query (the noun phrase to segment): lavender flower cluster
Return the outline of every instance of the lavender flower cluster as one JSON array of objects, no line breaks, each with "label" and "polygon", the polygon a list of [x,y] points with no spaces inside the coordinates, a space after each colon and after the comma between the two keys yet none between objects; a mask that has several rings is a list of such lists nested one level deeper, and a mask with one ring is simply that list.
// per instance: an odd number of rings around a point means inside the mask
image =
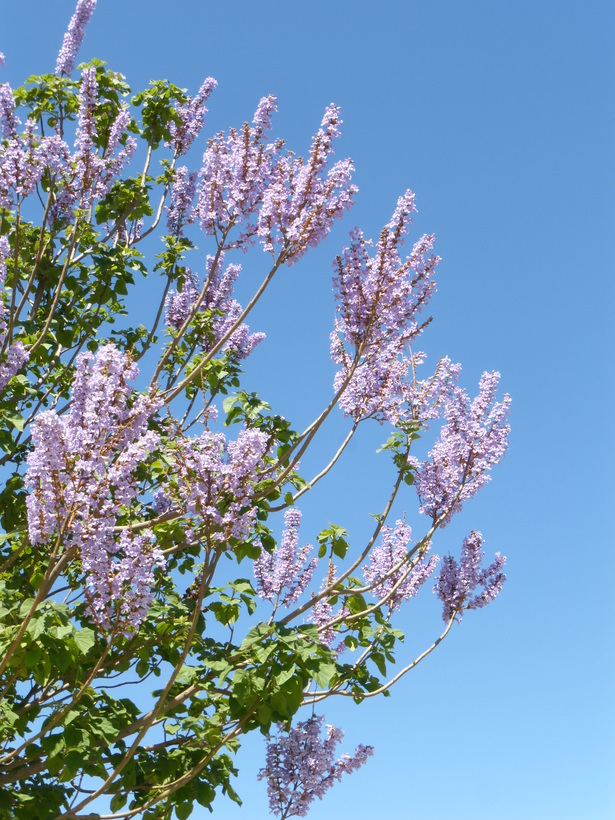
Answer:
[{"label": "lavender flower cluster", "polygon": [[78,0],[75,12],[70,20],[67,31],[64,36],[63,43],[57,59],[55,72],[59,75],[62,74],[69,76],[73,70],[76,57],[79,51],[85,35],[85,29],[92,15],[96,5],[97,0]]},{"label": "lavender flower cluster", "polygon": [[[311,610],[313,623],[318,627],[318,635],[321,642],[331,649],[335,656],[341,655],[346,650],[346,645],[342,639],[334,648],[333,644],[338,634],[332,622],[343,617],[349,612],[344,604],[336,612],[334,605],[335,594],[319,598],[313,605]],[[334,588],[338,578],[337,567],[331,559],[328,564],[327,572],[321,584],[320,590],[321,594],[324,590]]]},{"label": "lavender flower cluster", "polygon": [[[241,315],[243,311],[239,302],[232,298],[234,284],[241,271],[241,265],[231,264],[223,271],[224,254],[217,259],[207,256],[207,279],[202,298],[198,277],[188,268],[182,289],[180,292],[170,291],[165,301],[165,320],[167,325],[179,331],[193,314],[207,314],[210,333],[201,333],[201,348],[206,352],[224,338]],[[241,360],[247,358],[254,349],[265,337],[265,333],[257,332],[250,334],[248,325],[242,322],[228,338],[222,349],[231,352],[234,358]]]},{"label": "lavender flower cluster", "polygon": [[20,121],[16,115],[13,94],[8,84],[0,85],[0,126],[2,137],[0,148],[0,207],[8,208],[32,194],[46,171],[51,175],[52,202],[50,208],[50,222],[71,216],[75,208],[88,208],[107,193],[113,182],[132,157],[136,148],[136,139],[125,136],[131,117],[127,109],[120,110],[110,128],[108,143],[102,157],[96,144],[97,131],[95,113],[98,102],[98,89],[95,68],[88,68],[82,74],[76,136],[73,154],[65,141],[58,135],[40,137],[36,122],[31,118],[27,118],[23,133],[18,133]]},{"label": "lavender flower cluster", "polygon": [[431,254],[435,237],[424,235],[414,246],[410,255],[402,261],[400,250],[411,223],[411,214],[415,209],[413,192],[407,191],[399,200],[391,221],[383,228],[373,255],[369,252],[373,244],[356,228],[351,234],[351,243],[335,261],[334,291],[337,303],[335,329],[331,336],[331,354],[335,363],[341,366],[335,377],[334,389],[341,392],[340,405],[345,414],[358,420],[367,417],[398,423],[402,415],[402,404],[407,401],[406,376],[413,362],[407,355],[408,344],[421,332],[418,316],[435,290],[434,272],[439,259]]},{"label": "lavender flower cluster", "polygon": [[[75,143],[76,153],[73,159],[75,165],[74,180],[65,179],[67,190],[72,190],[73,203],[79,201],[80,207],[87,209],[97,200],[103,197],[109,190],[113,181],[130,160],[136,150],[136,140],[129,136],[125,141],[125,145],[121,146],[120,141],[125,134],[130,121],[130,115],[127,109],[120,109],[111,127],[107,146],[104,157],[99,156],[95,141],[97,134],[95,111],[98,104],[98,89],[95,67],[83,70],[80,93],[80,103],[78,115],[78,125]],[[119,152],[114,156],[117,148]]]},{"label": "lavender flower cluster", "polygon": [[0,147],[0,207],[9,209],[13,206],[15,199],[22,200],[31,194],[40,180],[47,164],[47,150],[51,138],[41,141],[38,136],[36,123],[31,119],[27,120],[23,133],[19,134],[17,130],[21,123],[15,112],[15,105],[13,95],[9,85],[5,84],[0,87],[0,126],[2,130],[2,143]]},{"label": "lavender flower cluster", "polygon": [[[491,602],[499,593],[507,577],[502,571],[507,559],[498,552],[493,563],[484,569],[480,569],[484,554],[482,547],[484,542],[481,533],[473,531],[464,541],[459,564],[453,556],[447,556],[442,559],[442,567],[434,591],[443,603],[443,620],[448,621],[453,617],[460,621],[464,610],[481,608]],[[478,587],[483,587],[481,592],[473,594]]]},{"label": "lavender flower cluster", "polygon": [[170,191],[171,205],[166,207],[167,215],[167,226],[169,233],[178,236],[182,235],[184,227],[194,222],[195,216],[195,210],[192,203],[196,192],[197,172],[189,172],[187,166],[180,166],[175,171],[174,179]]},{"label": "lavender flower cluster", "polygon": [[277,606],[278,601],[287,606],[297,601],[306,588],[318,563],[317,559],[308,560],[313,547],[309,544],[299,549],[299,528],[301,520],[301,513],[296,507],[286,511],[284,519],[285,525],[280,544],[272,554],[262,549],[260,557],[255,560],[253,567],[254,574],[257,581],[257,592],[262,598],[273,602]]},{"label": "lavender flower cluster", "polygon": [[455,386],[444,403],[444,423],[438,440],[430,452],[427,460],[420,463],[414,456],[408,459],[415,472],[415,486],[421,502],[420,511],[440,523],[443,528],[461,508],[463,502],[475,495],[482,486],[490,480],[489,470],[503,458],[508,447],[510,396],[506,393],[500,403],[495,400],[500,376],[497,372],[483,373],[479,385],[479,393],[472,402],[464,389]]},{"label": "lavender flower cluster", "polygon": [[206,430],[199,436],[192,438],[179,437],[175,445],[175,463],[173,475],[163,483],[157,494],[157,503],[160,509],[176,509],[186,516],[185,536],[189,544],[199,539],[205,539],[213,545],[226,545],[231,538],[241,542],[247,538],[256,516],[256,509],[253,500],[258,473],[264,466],[270,443],[267,435],[259,430],[243,429],[235,441],[227,441],[225,435]]},{"label": "lavender flower cluster", "polygon": [[314,798],[322,799],[324,795],[345,773],[350,774],[360,768],[374,752],[372,746],[359,745],[353,755],[344,754],[335,762],[335,749],[343,738],[343,731],[330,725],[326,726],[326,737],[322,739],[321,734],[324,717],[315,715],[307,720],[299,723],[286,732],[282,724],[278,725],[278,738],[268,738],[265,767],[258,772],[258,779],[266,779],[271,812],[280,818],[305,817]]},{"label": "lavender flower cluster", "polygon": [[75,547],[80,556],[89,615],[102,629],[136,629],[144,619],[152,599],[151,588],[156,567],[163,568],[165,561],[149,529],[133,533],[128,524],[117,533],[118,516],[127,511],[138,496],[137,468],[146,461],[159,444],[159,434],[148,429],[149,420],[160,407],[159,401],[134,393],[129,384],[138,374],[137,366],[111,343],[100,348],[96,355],[84,353],[78,357],[72,390],[73,396],[70,412],[62,417],[52,410],[41,412],[32,426],[33,448],[27,458],[25,486],[30,491],[26,501],[29,533],[32,545],[45,545],[54,537],[68,550]]},{"label": "lavender flower cluster", "polygon": [[398,610],[404,600],[417,595],[420,588],[433,573],[439,560],[437,556],[431,556],[427,561],[428,549],[424,550],[418,559],[408,566],[408,553],[411,542],[411,528],[399,519],[394,528],[383,525],[381,543],[370,552],[370,563],[363,568],[368,584],[373,587],[372,593],[376,600],[385,602],[391,611]]},{"label": "lavender flower cluster", "polygon": [[7,260],[9,253],[9,245],[6,236],[0,236],[0,395],[13,377],[18,373],[29,358],[29,354],[22,342],[9,343],[7,332],[8,328],[7,320],[9,312],[6,307],[4,286],[6,278]]},{"label": "lavender flower cluster", "polygon": [[210,140],[204,153],[199,177],[197,203],[190,218],[197,219],[202,230],[208,235],[223,235],[231,225],[241,225],[242,233],[237,241],[238,245],[253,241],[257,230],[256,214],[261,203],[283,144],[280,139],[268,145],[266,140],[271,124],[271,113],[276,110],[275,97],[270,96],[260,100],[251,125],[246,122],[240,132],[232,128],[228,136],[222,131]]},{"label": "lavender flower cluster", "polygon": [[196,220],[207,235],[224,236],[232,226],[241,226],[238,238],[227,246],[244,247],[260,239],[266,252],[274,253],[276,248],[281,248],[284,261],[291,265],[310,248],[317,245],[329,232],[332,222],[351,206],[356,189],[350,180],[353,168],[350,160],[342,160],[328,167],[333,150],[331,141],[339,135],[340,112],[334,105],[327,108],[319,130],[313,139],[308,159],[282,153],[283,140],[266,141],[271,125],[271,116],[277,106],[275,98],[271,96],[261,99],[251,125],[246,122],[240,131],[232,129],[227,136],[223,131],[210,140],[204,155],[196,192],[196,205],[192,205],[194,194],[183,172],[177,179],[178,190],[169,213],[171,222],[178,231],[180,214],[184,225]]},{"label": "lavender flower cluster", "polygon": [[204,126],[207,110],[205,103],[217,85],[217,81],[211,77],[207,77],[194,98],[190,98],[181,106],[176,104],[175,108],[179,124],[172,120],[169,124],[169,130],[171,134],[171,140],[165,144],[173,148],[177,157],[186,154]]},{"label": "lavender flower cluster", "polygon": [[351,182],[353,163],[350,159],[341,160],[328,167],[333,151],[333,140],[340,136],[341,123],[339,108],[331,104],[325,111],[320,128],[313,139],[307,160],[289,155],[282,157],[274,167],[269,184],[263,196],[263,202],[258,221],[258,234],[266,251],[273,252],[276,246],[284,246],[286,259],[290,265],[303,256],[309,248],[316,247],[329,232],[333,221],[342,217],[344,212],[352,207],[354,194],[359,190]]}]

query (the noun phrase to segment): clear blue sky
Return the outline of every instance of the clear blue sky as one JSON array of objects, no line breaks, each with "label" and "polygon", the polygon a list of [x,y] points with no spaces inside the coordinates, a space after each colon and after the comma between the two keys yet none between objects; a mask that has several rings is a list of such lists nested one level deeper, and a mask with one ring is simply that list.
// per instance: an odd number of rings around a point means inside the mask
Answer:
[{"label": "clear blue sky", "polygon": [[[328,102],[340,104],[345,127],[337,156],[353,156],[360,193],[355,210],[316,253],[284,274],[251,324],[269,335],[248,366],[247,381],[301,428],[329,397],[333,369],[327,355],[331,322],[330,263],[354,223],[375,236],[407,186],[417,193],[416,234],[435,231],[442,262],[426,348],[433,358],[446,354],[464,365],[463,382],[472,391],[482,370],[498,369],[513,400],[511,450],[492,481],[437,542],[436,552],[455,551],[471,528],[482,530],[489,554],[499,549],[508,556],[508,582],[500,598],[486,610],[469,613],[441,647],[384,700],[355,705],[331,703],[326,717],[346,729],[348,747],[371,742],[377,751],[366,767],[330,792],[309,816],[320,819],[386,817],[425,820],[608,820],[615,816],[613,472],[613,279],[615,6],[606,0],[379,2],[336,0],[303,2],[178,0],[173,3],[99,0],[80,57],[99,57],[127,75],[134,91],[153,78],[166,77],[194,92],[207,74],[220,81],[210,105],[209,131],[249,120],[261,95],[275,93],[280,103],[274,131],[304,152]],[[385,460],[372,454],[387,434],[375,424],[352,448],[336,476],[305,505],[303,536],[310,540],[329,519],[346,526],[358,543],[384,499],[391,473]],[[28,74],[52,70],[74,0],[3,4],[0,48],[8,60],[0,78],[18,85]],[[253,779],[262,759],[261,739],[250,738],[240,756],[243,817],[268,817],[264,786]],[[427,590],[422,602],[402,614],[408,659],[419,652],[441,627],[437,603]],[[324,431],[323,452],[343,435],[344,423],[338,418]],[[239,809],[220,798],[214,817],[240,818]],[[420,528],[414,496],[404,498],[409,522]]]}]

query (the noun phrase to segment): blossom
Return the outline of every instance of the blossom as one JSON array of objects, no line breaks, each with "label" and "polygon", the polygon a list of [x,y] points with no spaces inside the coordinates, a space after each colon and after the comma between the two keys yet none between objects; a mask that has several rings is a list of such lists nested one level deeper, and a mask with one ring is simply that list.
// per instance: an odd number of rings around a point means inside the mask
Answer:
[{"label": "blossom", "polygon": [[[312,620],[318,628],[318,636],[320,641],[332,650],[334,655],[340,655],[346,650],[346,643],[342,640],[334,647],[332,646],[337,634],[336,628],[332,625],[332,621],[341,618],[349,613],[345,605],[336,612],[333,605],[336,595],[335,591],[319,599],[312,605]],[[338,577],[337,568],[331,559],[328,565],[327,573],[321,584],[320,590],[321,594],[326,589],[334,588]]]},{"label": "blossom", "polygon": [[45,543],[55,530],[59,531],[67,517],[74,495],[73,487],[69,480],[69,447],[65,421],[51,409],[38,414],[36,421],[32,426],[32,438],[33,448],[27,458],[26,485],[31,491],[26,500],[29,536],[33,545]]},{"label": "blossom", "polygon": [[[103,197],[109,190],[113,181],[133,155],[136,149],[136,140],[132,137],[127,138],[124,145],[119,144],[125,133],[131,118],[126,108],[121,108],[111,126],[105,157],[98,154],[97,139],[96,110],[98,103],[98,86],[95,67],[83,70],[80,91],[80,99],[78,115],[78,126],[76,130],[73,185],[83,208],[89,208],[94,201]],[[119,148],[117,155],[113,153]]]},{"label": "blossom", "polygon": [[307,561],[313,548],[309,543],[298,550],[299,539],[298,534],[302,513],[294,507],[285,512],[284,520],[285,525],[280,544],[272,554],[261,548],[261,554],[254,563],[253,568],[254,574],[258,582],[257,591],[261,597],[276,604],[281,597],[282,604],[286,606],[297,601],[306,588],[318,563],[316,558]]},{"label": "blossom", "polygon": [[[10,345],[4,355],[0,357],[0,394],[9,382],[22,368],[29,358],[29,352],[25,347],[22,342],[19,341]],[[0,336],[0,344],[3,340],[1,334]]]},{"label": "blossom", "polygon": [[58,135],[43,139],[43,145],[46,167],[53,183],[50,191],[52,198],[49,211],[49,218],[52,228],[58,220],[65,219],[71,214],[79,195],[73,159],[70,148],[66,142]]},{"label": "blossom", "polygon": [[330,166],[329,161],[333,153],[333,140],[339,136],[341,121],[338,106],[330,105],[326,110],[319,130],[313,138],[310,153],[307,160],[290,154],[279,159],[271,169],[269,182],[263,194],[263,200],[258,219],[258,235],[265,251],[274,252],[275,247],[283,247],[284,256],[288,264],[292,264],[304,255],[309,248],[317,246],[330,231],[333,221],[342,217],[343,213],[351,207],[358,189],[351,181],[354,166],[349,159],[339,161]]},{"label": "blossom", "polygon": [[210,76],[204,81],[195,97],[189,99],[182,105],[175,104],[175,109],[179,124],[173,120],[169,123],[169,130],[172,136],[171,141],[165,144],[174,147],[177,157],[185,154],[204,126],[207,110],[205,103],[217,85],[217,81]]},{"label": "blossom", "polygon": [[4,353],[0,353],[0,394],[5,389],[12,377],[18,373],[29,358],[29,352],[21,341],[6,345],[8,328],[7,321],[8,312],[5,303],[4,285],[6,276],[7,260],[9,253],[9,244],[6,236],[0,236],[0,351],[6,348]]},{"label": "blossom", "polygon": [[57,59],[55,73],[58,74],[70,75],[74,67],[76,57],[79,51],[85,35],[85,29],[91,17],[96,5],[96,0],[78,0],[75,11],[69,23],[67,31],[64,36],[62,46]]},{"label": "blossom", "polygon": [[16,197],[23,199],[30,195],[34,190],[41,178],[46,166],[44,159],[45,152],[38,137],[37,124],[29,117],[26,122],[23,134],[16,134],[0,146],[0,207],[11,208]]},{"label": "blossom", "polygon": [[445,421],[438,440],[430,452],[427,460],[421,463],[413,456],[409,460],[415,474],[415,486],[421,502],[420,510],[445,527],[453,515],[460,510],[463,502],[475,495],[482,486],[490,480],[489,471],[502,459],[508,447],[510,398],[506,393],[500,403],[495,401],[500,376],[498,372],[484,372],[480,380],[478,395],[472,402],[463,388],[456,387],[446,399],[444,410]]},{"label": "blossom", "polygon": [[135,534],[123,527],[118,537],[116,528],[122,507],[129,508],[136,502],[140,489],[137,471],[159,444],[159,434],[148,428],[150,418],[160,408],[160,402],[150,397],[135,394],[129,383],[137,377],[138,369],[128,356],[111,344],[105,344],[95,354],[86,351],[77,357],[70,412],[62,417],[52,410],[41,412],[32,426],[33,450],[28,454],[25,485],[29,492],[26,500],[29,536],[33,545],[45,544],[54,533],[62,538],[65,549],[76,548],[80,556],[89,615],[101,629],[136,629],[145,617],[152,598],[153,573],[156,567],[164,568],[164,559],[148,529]]},{"label": "blossom", "polygon": [[15,115],[15,102],[12,90],[8,83],[0,84],[0,139],[4,140],[15,136],[20,122],[19,118]]},{"label": "blossom", "polygon": [[214,544],[226,544],[231,539],[242,541],[247,539],[256,516],[256,507],[253,501],[258,474],[269,451],[269,437],[260,430],[245,429],[240,431],[235,441],[227,442],[225,435],[206,430],[199,436],[191,438],[179,438],[176,443],[174,473],[157,494],[157,506],[162,507],[169,505],[181,509],[188,519],[186,525],[186,537],[191,543],[204,535]]},{"label": "blossom", "polygon": [[176,330],[179,330],[189,317],[191,316],[194,304],[198,297],[200,289],[197,275],[193,273],[190,268],[186,268],[186,274],[182,285],[181,290],[175,291],[171,290],[165,299],[165,323]]},{"label": "blossom", "polygon": [[439,560],[437,556],[432,556],[426,561],[428,550],[425,550],[409,569],[407,559],[408,546],[411,541],[411,528],[399,519],[394,528],[383,526],[381,544],[375,547],[370,554],[370,563],[363,568],[367,581],[373,588],[373,595],[377,600],[386,602],[390,610],[398,610],[404,600],[416,596],[421,585],[431,576]]},{"label": "blossom", "polygon": [[409,356],[412,378],[405,380],[401,387],[400,405],[397,412],[400,418],[406,418],[421,422],[423,427],[427,427],[430,420],[440,418],[456,386],[461,369],[461,364],[453,363],[447,356],[440,359],[433,374],[429,378],[416,379],[416,372],[424,360],[424,354],[420,352]]},{"label": "blossom", "polygon": [[[165,320],[167,325],[178,331],[194,312],[207,315],[208,320],[207,328],[211,333],[203,332],[200,339],[203,350],[208,351],[226,337],[243,312],[243,309],[239,302],[231,298],[234,284],[241,271],[241,265],[230,264],[222,274],[224,257],[222,253],[217,261],[211,256],[207,257],[208,278],[202,294],[197,276],[188,268],[181,292],[170,291],[165,300]],[[260,332],[250,334],[248,325],[242,322],[227,338],[222,349],[229,352],[237,361],[247,358],[255,347],[265,338],[265,334]],[[200,298],[200,304],[197,310],[195,306]]]},{"label": "blossom", "polygon": [[373,747],[360,744],[352,755],[344,754],[335,762],[335,749],[343,738],[343,731],[331,725],[326,725],[326,737],[321,737],[324,716],[315,715],[285,732],[283,724],[278,724],[278,737],[268,737],[265,765],[256,776],[267,781],[270,811],[278,817],[303,817],[307,815],[311,804],[315,798],[321,798],[346,773],[350,774],[360,768],[373,753]]},{"label": "blossom", "polygon": [[167,214],[167,224],[169,232],[180,235],[184,226],[192,223],[195,218],[195,211],[192,205],[195,196],[197,176],[196,172],[188,172],[187,166],[182,166],[176,169],[174,180],[171,189],[171,206],[166,206]]},{"label": "blossom", "polygon": [[134,534],[125,529],[116,541],[107,535],[105,548],[101,549],[101,543],[93,541],[97,534],[94,528],[91,539],[84,539],[81,547],[82,565],[85,576],[85,590],[90,614],[95,622],[106,629],[110,629],[116,620],[136,626],[144,621],[152,600],[151,588],[154,584],[154,572],[156,568],[164,568],[165,560],[161,550],[154,545],[154,535],[148,530]]},{"label": "blossom", "polygon": [[[474,531],[464,540],[459,564],[453,556],[443,557],[441,570],[434,591],[443,603],[443,620],[448,621],[453,617],[460,621],[464,610],[481,608],[493,600],[499,594],[507,576],[502,572],[506,559],[499,552],[495,554],[495,561],[485,569],[481,569],[481,562],[484,557],[482,547],[484,542],[481,533]],[[473,594],[477,587],[484,587],[481,592]]]},{"label": "blossom", "polygon": [[254,116],[252,125],[246,122],[240,130],[231,129],[228,135],[222,132],[210,139],[204,154],[198,182],[196,212],[201,229],[208,235],[223,233],[232,225],[241,225],[241,232],[234,244],[239,246],[253,241],[258,228],[255,216],[271,181],[283,143],[279,139],[270,144],[266,142],[267,134],[271,126],[271,114],[278,107],[274,96],[261,99]]},{"label": "blossom", "polygon": [[415,243],[409,256],[402,260],[400,252],[414,209],[414,194],[408,190],[398,201],[393,217],[383,230],[372,254],[372,240],[366,240],[359,228],[351,231],[350,244],[335,261],[334,291],[336,300],[335,328],[331,335],[331,355],[335,363],[341,366],[334,379],[334,390],[341,393],[339,403],[344,413],[358,420],[370,416],[396,424],[404,414],[401,410],[410,398],[406,378],[416,361],[406,353],[410,342],[418,336],[426,322],[419,323],[419,316],[435,290],[434,272],[439,258],[432,255],[434,236],[425,235]]}]

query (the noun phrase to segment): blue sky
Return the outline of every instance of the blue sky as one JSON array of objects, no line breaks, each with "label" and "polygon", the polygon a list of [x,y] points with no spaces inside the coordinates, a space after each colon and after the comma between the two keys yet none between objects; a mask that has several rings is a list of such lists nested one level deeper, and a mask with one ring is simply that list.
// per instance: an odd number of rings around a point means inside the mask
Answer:
[{"label": "blue sky", "polygon": [[[482,530],[489,555],[499,549],[508,556],[508,581],[500,598],[487,609],[469,613],[441,647],[384,700],[326,705],[327,718],[346,730],[346,747],[371,742],[377,751],[367,766],[313,807],[311,818],[407,817],[422,820],[606,820],[615,816],[613,534],[613,257],[615,100],[613,43],[615,10],[610,2],[403,1],[221,2],[99,0],[80,57],[100,57],[125,74],[135,91],[154,78],[166,77],[194,92],[207,74],[220,82],[209,106],[208,133],[250,119],[260,97],[271,92],[279,97],[274,132],[304,152],[328,102],[340,104],[345,125],[337,154],[354,158],[359,192],[355,209],[316,252],[283,274],[250,324],[269,335],[247,366],[246,382],[301,429],[329,398],[333,371],[327,349],[333,311],[329,265],[355,223],[375,237],[407,186],[417,194],[416,234],[435,232],[441,258],[433,323],[423,344],[433,363],[443,354],[463,363],[463,384],[473,392],[482,370],[498,369],[513,400],[511,450],[487,487],[436,541],[436,552],[456,551],[471,528]],[[345,526],[359,544],[386,495],[392,474],[386,460],[373,454],[388,433],[374,424],[349,450],[338,472],[305,503],[303,537],[310,540],[330,520]],[[4,4],[0,48],[8,58],[0,79],[17,86],[29,74],[51,70],[74,4],[71,0]],[[425,590],[422,601],[401,613],[408,660],[432,641],[441,625],[438,602]],[[265,787],[254,780],[263,750],[259,737],[249,738],[239,758],[244,817],[267,818]],[[337,417],[323,431],[322,454],[343,438],[345,424]],[[411,491],[402,502],[418,535],[421,523]],[[218,818],[240,817],[239,809],[221,800],[214,809]],[[245,289],[251,290],[250,263],[258,267],[258,256],[246,257]]]}]

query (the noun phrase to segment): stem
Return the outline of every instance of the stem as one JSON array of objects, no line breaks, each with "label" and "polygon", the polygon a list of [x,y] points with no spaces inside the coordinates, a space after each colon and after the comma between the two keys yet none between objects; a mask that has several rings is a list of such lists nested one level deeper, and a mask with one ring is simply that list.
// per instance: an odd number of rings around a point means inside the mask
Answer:
[{"label": "stem", "polygon": [[304,701],[304,705],[311,704],[321,701],[332,695],[337,695],[364,700],[368,698],[373,697],[386,691],[402,677],[414,668],[432,652],[444,639],[448,634],[456,617],[452,617],[448,622],[446,627],[442,634],[436,639],[432,645],[391,679],[380,687],[372,691],[360,693],[354,692],[330,690],[326,691],[315,692],[311,697]]},{"label": "stem", "polygon": [[45,722],[43,728],[33,736],[29,738],[18,748],[12,751],[0,759],[0,764],[13,758],[50,731],[61,721],[81,698],[97,675],[99,670],[102,666],[111,648],[113,635],[111,635],[106,647],[90,673],[75,696],[62,708],[52,717]]},{"label": "stem", "polygon": [[[354,425],[347,435],[342,444],[326,467],[321,470],[316,476],[309,481],[307,485],[293,495],[293,503],[297,501],[301,496],[309,490],[329,472],[341,456],[357,429],[359,421],[355,421]],[[270,507],[268,512],[276,512],[287,508],[289,505],[283,504],[276,507]]]},{"label": "stem", "polygon": [[[220,339],[188,376],[185,377],[171,392],[166,395],[166,401],[170,402],[184,390],[186,386],[198,376],[206,366],[225,344],[232,335],[243,322],[252,310],[266,289],[284,260],[284,254],[282,253],[257,291],[242,313],[229,329],[225,335]],[[155,379],[160,371],[160,364],[154,377]]]},{"label": "stem", "polygon": [[62,270],[54,295],[48,317],[42,330],[37,339],[31,347],[30,351],[30,357],[43,342],[51,324],[59,299],[63,283],[72,259],[76,238],[78,219],[76,219],[71,234],[67,258]]},{"label": "stem", "polygon": [[51,196],[48,196],[42,221],[40,232],[36,258],[25,288],[24,292],[15,312],[14,316],[11,317],[11,328],[13,328],[17,321],[26,302],[33,285],[37,273],[43,256],[49,244],[49,240],[43,244],[44,230],[48,215],[51,202]]},{"label": "stem", "polygon": [[400,472],[395,483],[385,509],[379,519],[372,535],[367,545],[363,551],[354,562],[332,585],[328,586],[304,604],[298,607],[281,620],[280,624],[285,625],[298,616],[311,609],[316,602],[326,597],[331,597],[332,594],[340,594],[334,591],[338,585],[346,579],[361,563],[366,558],[373,546],[389,514],[402,481],[402,474]]},{"label": "stem", "polygon": [[189,314],[186,318],[169,346],[160,359],[150,382],[150,388],[156,387],[157,380],[164,366],[175,350],[198,311],[204,300],[211,282],[220,260],[226,238],[232,226],[228,226],[219,244],[208,276],[198,297],[193,305]]},{"label": "stem", "polygon": [[103,794],[132,758],[142,739],[165,707],[166,698],[172,686],[180,672],[189,653],[196,630],[198,620],[201,615],[201,605],[206,587],[206,579],[204,572],[195,606],[192,621],[188,633],[185,646],[180,657],[171,674],[154,708],[150,714],[150,719],[145,722],[132,744],[123,757],[99,788],[72,810],[59,816],[56,820],[66,820],[73,817],[75,813],[99,796]]}]

